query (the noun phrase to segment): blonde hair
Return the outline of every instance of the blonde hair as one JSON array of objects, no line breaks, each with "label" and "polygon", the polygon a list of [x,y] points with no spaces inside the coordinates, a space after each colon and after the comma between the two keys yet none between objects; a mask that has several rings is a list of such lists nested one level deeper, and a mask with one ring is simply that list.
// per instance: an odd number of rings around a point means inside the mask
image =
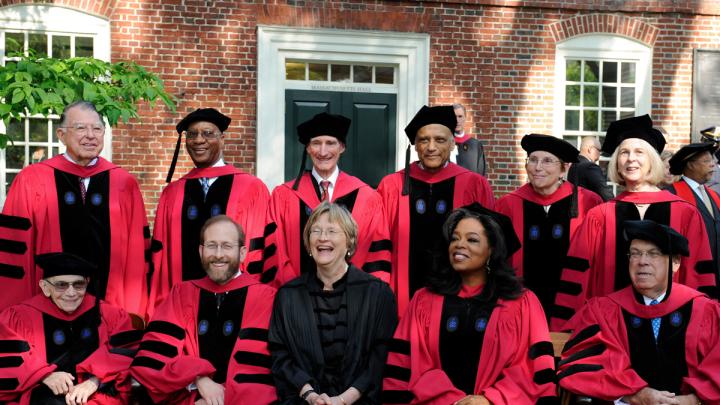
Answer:
[{"label": "blonde hair", "polygon": [[[658,152],[646,141],[639,138],[635,138],[640,142],[641,147],[648,157],[649,171],[645,174],[644,181],[652,185],[656,186],[664,181],[664,164]],[[618,169],[618,163],[620,146],[619,144],[610,158],[608,168],[608,179],[611,181],[623,186],[626,185],[625,181]]]},{"label": "blonde hair", "polygon": [[309,254],[310,238],[310,233],[312,228],[322,215],[327,214],[329,222],[338,224],[342,231],[346,235],[348,254],[346,260],[349,261],[355,252],[357,247],[358,233],[358,227],[356,222],[348,210],[344,206],[324,201],[317,207],[310,216],[303,230],[303,241]]}]

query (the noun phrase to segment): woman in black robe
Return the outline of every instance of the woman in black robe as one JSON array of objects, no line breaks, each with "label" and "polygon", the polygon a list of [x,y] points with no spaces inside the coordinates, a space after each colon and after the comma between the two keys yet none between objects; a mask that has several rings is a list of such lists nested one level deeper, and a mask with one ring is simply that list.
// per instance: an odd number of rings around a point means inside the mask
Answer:
[{"label": "woman in black robe", "polygon": [[275,301],[269,332],[269,343],[273,361],[272,370],[280,403],[300,404],[304,402],[321,405],[379,404],[383,370],[387,354],[387,343],[392,337],[397,321],[397,310],[393,294],[386,283],[348,264],[357,245],[357,225],[345,208],[324,201],[311,215],[303,231],[303,238],[309,254],[316,262],[317,272],[303,274],[280,288]]}]

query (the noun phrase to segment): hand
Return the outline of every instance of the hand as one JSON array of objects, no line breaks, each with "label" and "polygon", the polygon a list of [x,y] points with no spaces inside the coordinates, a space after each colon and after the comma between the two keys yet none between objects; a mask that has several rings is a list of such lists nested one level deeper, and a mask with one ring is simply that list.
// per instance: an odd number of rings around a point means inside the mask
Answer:
[{"label": "hand", "polygon": [[311,402],[311,404],[318,405],[342,405],[342,401],[337,397],[330,397],[326,394],[324,393],[319,395],[318,394],[317,398],[313,398],[313,402]]},{"label": "hand", "polygon": [[629,397],[625,397],[625,401],[633,405],[680,405],[681,402],[676,398],[675,394],[667,391],[660,391],[647,387],[646,387]]},{"label": "hand", "polygon": [[686,395],[676,396],[676,398],[680,403],[682,405],[696,405],[701,402],[700,401],[698,397],[694,394],[690,394]]},{"label": "hand", "polygon": [[201,396],[205,401],[205,405],[224,405],[224,386],[215,382],[210,378],[206,376],[196,377],[195,383]]},{"label": "hand", "polygon": [[469,395],[454,403],[454,405],[491,405],[488,399],[481,395]]},{"label": "hand", "polygon": [[69,373],[63,372],[54,372],[41,381],[50,388],[54,395],[65,395],[71,390],[73,386],[73,382],[75,378]]},{"label": "hand", "polygon": [[67,405],[77,405],[86,404],[91,395],[95,393],[99,386],[99,381],[95,378],[90,378],[82,383],[77,385],[70,389],[70,391],[65,397]]},{"label": "hand", "polygon": [[195,405],[207,405],[207,402],[203,399],[202,398],[198,400],[195,403]]}]

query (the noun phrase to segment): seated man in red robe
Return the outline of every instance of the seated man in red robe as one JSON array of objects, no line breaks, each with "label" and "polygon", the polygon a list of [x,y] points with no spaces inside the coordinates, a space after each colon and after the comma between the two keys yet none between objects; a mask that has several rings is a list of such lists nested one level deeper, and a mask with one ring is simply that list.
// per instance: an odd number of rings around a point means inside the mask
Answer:
[{"label": "seated man in red robe", "polygon": [[199,249],[202,264],[207,276],[201,279],[185,281],[174,286],[169,295],[156,309],[131,368],[132,376],[146,387],[152,400],[169,404],[225,404],[242,403],[251,397],[254,404],[267,404],[277,400],[270,369],[271,361],[267,345],[269,323],[275,291],[272,287],[261,284],[255,277],[239,270],[246,253],[243,229],[228,216],[219,215],[211,218],[202,226]]},{"label": "seated man in red robe", "polygon": [[630,286],[604,297],[592,298],[567,324],[574,330],[564,349],[558,375],[560,385],[571,392],[623,404],[669,404],[688,405],[720,403],[720,306],[703,294],[689,287],[672,282],[671,272],[677,271],[680,265],[680,257],[689,255],[688,240],[672,228],[648,220],[624,222],[626,239],[630,242],[629,259]]},{"label": "seated man in red robe", "polygon": [[35,257],[35,261],[44,271],[45,278],[39,282],[42,293],[24,302],[6,309],[0,315],[0,322],[9,328],[0,331],[0,390],[0,402],[27,404],[125,404],[130,387],[128,370],[142,332],[133,330],[128,313],[86,293],[90,277],[95,273],[96,267],[83,259],[68,253],[50,253]]}]

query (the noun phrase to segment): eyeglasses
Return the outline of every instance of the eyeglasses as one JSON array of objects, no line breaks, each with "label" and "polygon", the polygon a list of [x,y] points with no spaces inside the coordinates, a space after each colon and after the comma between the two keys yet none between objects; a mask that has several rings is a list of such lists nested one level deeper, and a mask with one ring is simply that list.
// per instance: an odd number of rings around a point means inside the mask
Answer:
[{"label": "eyeglasses", "polygon": [[645,255],[650,259],[655,259],[663,255],[661,251],[653,249],[648,251],[632,250],[628,253],[628,256],[630,260],[639,260]]},{"label": "eyeglasses", "polygon": [[324,234],[327,238],[331,238],[333,239],[339,236],[342,232],[342,231],[337,229],[331,228],[327,229],[313,228],[310,232],[310,236],[316,238],[320,238]]},{"label": "eyeglasses", "polygon": [[59,128],[71,129],[79,135],[86,135],[91,131],[93,135],[98,136],[103,135],[105,131],[105,127],[103,125],[97,124],[90,125],[90,124],[77,123],[71,126],[64,126]]},{"label": "eyeglasses", "polygon": [[224,252],[232,251],[235,247],[239,246],[239,243],[224,243],[220,244],[216,243],[209,242],[211,243],[207,243],[200,245],[202,246],[206,249],[212,251],[218,251],[218,248],[219,249]]},{"label": "eyeglasses", "polygon": [[529,166],[548,166],[560,163],[560,160],[546,157],[546,158],[539,159],[535,157],[530,157],[526,159],[526,164]]},{"label": "eyeglasses", "polygon": [[45,280],[45,282],[51,285],[58,292],[63,292],[67,290],[70,286],[76,291],[85,291],[88,286],[88,281],[86,280],[75,281],[75,282],[58,281],[54,283],[49,281],[50,280]]},{"label": "eyeglasses", "polygon": [[209,130],[205,130],[203,131],[184,131],[184,132],[186,139],[196,139],[201,134],[203,138],[208,139],[215,139],[221,136],[223,132]]}]

